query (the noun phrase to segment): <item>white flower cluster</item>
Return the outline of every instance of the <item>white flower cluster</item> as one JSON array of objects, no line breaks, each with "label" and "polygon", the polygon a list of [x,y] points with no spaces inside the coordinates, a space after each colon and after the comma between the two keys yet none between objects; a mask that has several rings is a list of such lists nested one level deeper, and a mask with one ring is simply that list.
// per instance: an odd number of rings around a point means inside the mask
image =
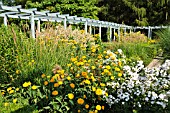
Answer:
[{"label": "white flower cluster", "polygon": [[168,103],[168,99],[170,95],[170,74],[167,73],[167,72],[170,68],[170,60],[166,60],[164,64],[157,68],[153,68],[149,69],[150,68],[145,68],[142,61],[138,61],[136,66],[132,67],[131,67],[127,65],[123,67],[124,69],[124,74],[121,79],[118,80],[120,81],[112,81],[111,83],[107,83],[108,88],[107,89],[106,91],[109,90],[113,93],[108,95],[108,97],[105,96],[107,103],[111,106],[116,103],[122,103],[120,104],[129,103],[133,104],[134,107],[142,107],[142,105],[154,105],[152,104],[161,105],[165,109]]}]

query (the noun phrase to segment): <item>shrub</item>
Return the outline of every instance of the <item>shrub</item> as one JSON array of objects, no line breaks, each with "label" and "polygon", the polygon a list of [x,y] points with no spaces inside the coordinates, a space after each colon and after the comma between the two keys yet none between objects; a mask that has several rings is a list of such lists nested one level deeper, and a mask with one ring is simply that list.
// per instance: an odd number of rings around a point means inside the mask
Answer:
[{"label": "shrub", "polygon": [[162,30],[160,30],[160,31],[156,33],[159,37],[160,39],[160,45],[162,48],[164,52],[165,53],[170,54],[170,45],[169,47],[170,43],[170,28]]}]

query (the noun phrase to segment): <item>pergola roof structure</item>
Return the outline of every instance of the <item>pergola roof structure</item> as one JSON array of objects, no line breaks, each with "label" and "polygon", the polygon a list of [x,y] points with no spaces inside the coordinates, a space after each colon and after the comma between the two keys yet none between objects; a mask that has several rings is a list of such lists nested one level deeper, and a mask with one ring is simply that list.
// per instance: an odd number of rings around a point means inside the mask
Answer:
[{"label": "pergola roof structure", "polygon": [[[136,26],[137,27],[131,26],[120,24],[116,24],[118,23],[104,21],[96,20],[88,18],[73,16],[69,16],[69,14],[61,14],[58,12],[54,13],[50,13],[50,11],[42,11],[44,12],[37,11],[37,8],[28,9],[24,9],[20,6],[22,5],[14,6],[6,6],[1,3],[3,2],[0,2],[0,17],[3,17],[4,19],[4,25],[7,26],[7,18],[15,18],[27,20],[30,20],[31,26],[31,34],[34,39],[35,37],[35,21],[38,21],[38,29],[40,32],[40,21],[60,22],[62,22],[64,23],[64,28],[68,27],[67,26],[67,23],[71,24],[75,24],[82,23],[85,25],[85,32],[87,33],[88,26],[90,26],[90,30],[92,26],[97,27],[99,27],[99,33],[101,38],[101,27],[110,28],[110,38],[112,38],[111,34],[112,30],[113,27],[115,33],[115,29],[117,29],[119,31],[120,31],[120,28],[125,29],[123,30],[130,29],[148,29],[148,37],[150,37],[151,31],[153,29],[169,28],[167,27],[169,26],[153,26],[155,27],[150,26],[146,27],[142,27]],[[118,35],[119,33],[118,31]]]}]

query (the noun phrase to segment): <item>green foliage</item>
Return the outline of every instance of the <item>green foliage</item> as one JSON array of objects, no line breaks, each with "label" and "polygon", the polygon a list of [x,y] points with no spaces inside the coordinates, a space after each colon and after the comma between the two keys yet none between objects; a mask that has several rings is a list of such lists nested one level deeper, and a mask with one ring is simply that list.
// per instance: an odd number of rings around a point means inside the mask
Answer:
[{"label": "green foliage", "polygon": [[159,54],[158,52],[158,48],[157,45],[152,45],[145,43],[105,43],[104,46],[109,49],[112,50],[122,49],[127,58],[127,62],[131,63],[140,60],[144,61],[145,66],[147,66],[152,60],[155,56]]},{"label": "green foliage", "polygon": [[38,1],[31,0],[27,1],[25,5],[27,7],[25,8],[30,8],[35,7],[33,8],[38,8],[38,10],[50,10],[52,12],[59,12],[63,14],[69,14],[73,16],[76,15],[80,17],[82,16],[83,17],[98,19],[97,15],[98,13],[99,8],[95,6],[99,2],[96,0],[56,0],[58,1],[54,0],[40,0]]},{"label": "green foliage", "polygon": [[13,78],[12,74],[13,76],[15,73],[16,68],[16,64],[17,60],[16,59],[17,53],[16,40],[16,36],[19,37],[21,36],[14,33],[15,29],[14,31],[15,28],[8,28],[4,26],[0,28],[0,35],[1,33],[0,38],[0,81],[3,83],[9,83]]},{"label": "green foliage", "polygon": [[159,37],[160,39],[160,45],[162,48],[165,54],[169,55],[170,53],[170,45],[169,47],[170,43],[170,28],[162,30],[161,30],[156,33]]}]

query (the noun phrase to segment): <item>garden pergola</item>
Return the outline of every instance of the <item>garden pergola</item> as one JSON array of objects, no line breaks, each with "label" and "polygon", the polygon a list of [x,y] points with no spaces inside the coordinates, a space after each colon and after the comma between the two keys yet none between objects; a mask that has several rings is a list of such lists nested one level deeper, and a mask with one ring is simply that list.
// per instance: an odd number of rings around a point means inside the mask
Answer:
[{"label": "garden pergola", "polygon": [[[99,29],[99,35],[101,40],[101,27],[108,28],[108,29],[110,33],[110,41],[112,41],[112,32],[118,31],[118,35],[120,38],[120,29],[124,29],[124,31],[125,33],[127,29],[131,30],[142,29],[147,29],[148,31],[148,37],[151,38],[152,36],[152,29],[155,29],[168,28],[168,26],[156,26],[152,27],[152,26],[145,27],[141,27],[137,26],[138,27],[114,23],[115,22],[111,22],[96,20],[88,18],[73,16],[69,16],[69,14],[61,14],[58,12],[54,13],[50,13],[50,11],[42,11],[44,12],[37,11],[37,8],[28,9],[24,9],[20,6],[22,5],[16,6],[6,6],[1,3],[3,2],[0,2],[0,17],[3,17],[4,19],[4,25],[7,26],[7,22],[8,18],[15,18],[19,19],[30,20],[31,28],[31,35],[34,39],[35,37],[35,21],[37,21],[37,29],[40,33],[40,25],[41,21],[59,22],[63,22],[64,24],[64,28],[68,27],[67,26],[67,23],[72,24],[77,24],[81,23],[84,24],[85,28],[85,33],[89,32],[88,31],[88,25],[89,27],[90,35],[92,32],[92,27],[98,27]],[[115,37],[114,35],[114,39],[115,41]]]}]

